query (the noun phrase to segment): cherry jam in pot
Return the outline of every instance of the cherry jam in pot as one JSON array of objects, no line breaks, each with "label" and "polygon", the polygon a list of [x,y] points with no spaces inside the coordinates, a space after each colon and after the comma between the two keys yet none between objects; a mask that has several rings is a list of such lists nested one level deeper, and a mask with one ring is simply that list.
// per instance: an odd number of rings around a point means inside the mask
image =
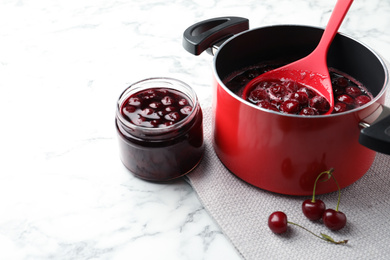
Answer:
[{"label": "cherry jam in pot", "polygon": [[[316,115],[320,115],[325,113],[329,110],[330,106],[327,100],[313,89],[294,82],[276,80],[274,81],[267,81],[261,82],[254,86],[252,90],[248,93],[247,101],[251,102],[259,107],[277,112],[289,114],[296,114],[305,116]],[[361,106],[371,101],[372,96],[361,83],[346,74],[330,68],[329,72],[331,79],[335,101],[334,108],[332,112],[333,114],[345,112]],[[241,97],[245,86],[254,78],[264,73],[282,65],[277,66],[266,64],[259,65],[244,69],[231,75],[228,79],[224,80],[225,85],[236,94]]]},{"label": "cherry jam in pot", "polygon": [[203,134],[203,115],[195,93],[192,88],[180,81],[169,78],[151,78],[136,83],[127,88],[121,95],[117,103],[116,120],[116,126],[119,139],[120,155],[123,164],[138,178],[153,181],[166,181],[177,178],[186,174],[196,167],[202,159],[204,149]]}]

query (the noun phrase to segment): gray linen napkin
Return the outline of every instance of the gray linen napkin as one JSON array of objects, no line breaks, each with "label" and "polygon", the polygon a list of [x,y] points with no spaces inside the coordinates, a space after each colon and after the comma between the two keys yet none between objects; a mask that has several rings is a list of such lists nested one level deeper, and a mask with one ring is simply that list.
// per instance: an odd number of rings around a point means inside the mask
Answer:
[{"label": "gray linen napkin", "polygon": [[[363,178],[352,185],[342,190],[339,210],[345,213],[348,220],[345,228],[336,232],[328,230],[321,221],[315,222],[307,220],[303,215],[301,209],[301,203],[309,197],[289,196],[272,193],[255,187],[241,180],[227,170],[219,160],[212,147],[211,134],[211,108],[204,108],[204,126],[206,149],[204,158],[200,165],[191,173],[187,177],[190,184],[198,195],[205,208],[218,224],[224,234],[228,237],[244,259],[251,260],[268,259],[387,259],[390,255],[389,239],[390,235],[390,156],[378,154],[372,166]],[[338,240],[349,239],[348,245],[335,245],[317,238],[296,226],[289,225],[288,231],[281,235],[272,234],[267,225],[267,220],[272,211],[282,210],[287,214],[288,220],[302,225],[317,234],[324,233]],[[338,193],[334,192],[326,195],[319,195],[318,198],[323,200],[328,208],[336,208]],[[390,104],[390,93],[387,93],[387,104]]]}]

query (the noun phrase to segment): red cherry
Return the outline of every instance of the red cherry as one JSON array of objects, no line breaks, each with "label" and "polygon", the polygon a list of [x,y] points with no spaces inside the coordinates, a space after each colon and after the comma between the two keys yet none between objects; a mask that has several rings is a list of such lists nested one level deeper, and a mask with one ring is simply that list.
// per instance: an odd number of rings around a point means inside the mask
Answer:
[{"label": "red cherry", "polygon": [[162,107],[162,104],[159,102],[153,102],[149,104],[149,108],[150,107],[154,109],[158,109]]},{"label": "red cherry", "polygon": [[306,95],[310,98],[314,98],[313,97],[318,95],[312,90],[308,88],[304,87],[301,88],[296,92],[301,93],[301,92],[306,94],[308,94]]},{"label": "red cherry", "polygon": [[180,117],[180,114],[177,112],[172,112],[168,114],[164,117],[166,118],[164,119],[175,122],[179,121]]},{"label": "red cherry", "polygon": [[264,89],[256,89],[252,91],[249,96],[249,100],[255,103],[256,103],[263,100],[268,100],[268,94],[266,90]]},{"label": "red cherry", "polygon": [[313,115],[317,115],[319,114],[317,110],[314,108],[310,107],[306,107],[302,109],[299,114],[302,115],[306,116]]},{"label": "red cherry", "polygon": [[138,97],[130,97],[128,101],[128,104],[132,106],[139,106],[141,103],[141,99]]},{"label": "red cherry", "polygon": [[285,86],[281,84],[283,84],[284,83],[275,82],[269,89],[269,95],[271,100],[280,100],[285,96],[286,92],[287,91]]},{"label": "red cherry", "polygon": [[307,94],[303,92],[296,92],[291,95],[291,99],[294,99],[298,101],[301,106],[306,106],[308,105],[308,101],[309,99]]},{"label": "red cherry", "polygon": [[324,213],[322,218],[325,225],[327,227],[332,230],[339,230],[343,228],[346,225],[347,219],[345,214],[339,211],[338,211],[331,209],[326,209]]},{"label": "red cherry", "polygon": [[371,98],[370,97],[365,95],[362,95],[355,98],[355,103],[359,106],[361,106],[371,101]]},{"label": "red cherry", "polygon": [[309,102],[310,107],[312,107],[316,109],[320,112],[324,113],[328,111],[330,109],[330,105],[328,101],[322,96],[314,96]]},{"label": "red cherry", "polygon": [[268,219],[268,225],[272,232],[279,234],[283,233],[287,231],[287,216],[284,212],[278,211],[276,211],[271,214]]},{"label": "red cherry", "polygon": [[177,110],[178,109],[174,106],[166,106],[165,109],[166,112],[173,112]]},{"label": "red cherry", "polygon": [[350,96],[346,94],[343,94],[339,96],[338,95],[337,100],[344,103],[348,105],[350,105],[354,103],[354,99]]},{"label": "red cherry", "polygon": [[125,106],[123,109],[123,113],[126,115],[133,113],[136,111],[136,107],[135,107],[131,105],[127,105],[129,106]]},{"label": "red cherry", "polygon": [[262,81],[260,82],[255,85],[256,87],[256,89],[267,89],[269,88],[274,84],[270,81]]},{"label": "red cherry", "polygon": [[313,194],[312,199],[308,199],[303,202],[302,205],[302,211],[305,216],[309,219],[312,220],[316,220],[321,219],[325,210],[325,204],[323,201],[315,199],[316,189],[317,183],[321,176],[325,174],[330,175],[331,175],[333,171],[332,167],[330,170],[322,172],[318,175],[314,183],[313,190]]},{"label": "red cherry", "polygon": [[[271,95],[271,99],[273,100],[270,101],[271,104],[278,108],[279,108],[281,104],[283,101],[281,98],[272,99],[273,97]],[[279,109],[278,111],[280,112]]]},{"label": "red cherry", "polygon": [[334,111],[334,113],[338,113],[345,112],[346,111],[348,107],[347,108],[347,104],[341,102],[337,102],[334,107],[333,113]]},{"label": "red cherry", "polygon": [[184,106],[188,105],[188,101],[185,99],[183,98],[179,100],[178,103],[180,106]]},{"label": "red cherry", "polygon": [[146,118],[141,116],[138,116],[138,118],[134,119],[133,122],[135,125],[139,125],[139,126],[143,125],[146,120]]},{"label": "red cherry", "polygon": [[189,115],[192,111],[192,107],[190,106],[186,106],[182,108],[181,107],[180,112],[184,115]]},{"label": "red cherry", "polygon": [[361,95],[362,92],[361,92],[360,88],[353,86],[348,86],[345,90],[346,94],[347,94],[353,97],[357,97],[357,96]]},{"label": "red cherry", "polygon": [[285,113],[292,114],[296,114],[299,110],[299,102],[295,100],[286,100],[288,101],[284,101],[280,106],[280,110]]},{"label": "red cherry", "polygon": [[156,119],[154,120],[153,120],[150,122],[153,127],[157,127],[161,124],[161,120]]},{"label": "red cherry", "polygon": [[294,93],[298,91],[300,85],[293,81],[290,81],[286,83],[286,87],[287,91]]},{"label": "red cherry", "polygon": [[349,82],[348,81],[346,78],[342,77],[338,78],[335,82],[336,85],[342,87],[347,87]]},{"label": "red cherry", "polygon": [[146,116],[150,115],[154,113],[154,110],[150,108],[146,108],[144,109],[143,109],[141,113],[145,116]]},{"label": "red cherry", "polygon": [[262,108],[275,111],[278,112],[280,112],[276,106],[267,101],[260,101],[257,105]]},{"label": "red cherry", "polygon": [[170,96],[166,96],[161,99],[161,103],[166,106],[172,105],[174,102],[173,98],[170,97]]},{"label": "red cherry", "polygon": [[341,87],[335,86],[333,88],[334,95],[339,95],[344,94],[344,91],[345,89]]},{"label": "red cherry", "polygon": [[153,89],[150,89],[146,90],[139,95],[143,98],[142,99],[146,100],[151,99],[153,99],[155,96],[156,98],[156,93]]},{"label": "red cherry", "polygon": [[[326,171],[322,173],[317,177],[316,182],[318,181],[319,177],[323,174],[328,174],[329,179],[331,176],[335,182],[338,188],[338,199],[336,207],[336,210],[330,209],[325,210],[322,219],[324,223],[329,229],[334,230],[339,230],[345,226],[347,220],[345,214],[339,211],[339,207],[341,195],[340,187],[336,179],[333,174],[334,169],[332,168],[328,171]],[[313,201],[314,199],[314,190],[313,192]]]},{"label": "red cherry", "polygon": [[325,210],[325,204],[322,200],[318,200],[318,199],[313,202],[313,200],[311,199],[306,199],[302,204],[302,209],[303,213],[308,219],[313,220],[317,220],[321,219]]}]

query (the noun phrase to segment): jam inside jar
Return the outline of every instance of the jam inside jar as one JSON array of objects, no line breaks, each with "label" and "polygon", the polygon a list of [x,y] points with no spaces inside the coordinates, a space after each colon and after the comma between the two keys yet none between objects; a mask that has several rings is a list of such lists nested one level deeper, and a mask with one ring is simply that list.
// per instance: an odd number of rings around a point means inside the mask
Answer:
[{"label": "jam inside jar", "polygon": [[150,78],[133,84],[122,93],[117,103],[116,116],[116,126],[118,135],[121,161],[137,177],[151,181],[168,181],[187,174],[198,165],[202,158],[204,150],[203,129],[203,115],[196,94],[192,88],[179,80],[168,78]]}]

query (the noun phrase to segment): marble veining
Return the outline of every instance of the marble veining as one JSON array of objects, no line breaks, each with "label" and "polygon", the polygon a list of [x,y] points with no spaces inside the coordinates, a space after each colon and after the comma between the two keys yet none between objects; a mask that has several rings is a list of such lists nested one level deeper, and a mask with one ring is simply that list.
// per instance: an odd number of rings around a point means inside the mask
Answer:
[{"label": "marble veining", "polygon": [[[192,259],[213,259],[236,260],[242,258],[199,201],[191,187],[183,180],[162,184],[150,183],[135,178],[124,168],[119,159],[114,122],[116,100],[125,87],[134,82],[148,77],[163,76],[184,80],[196,90],[202,107],[210,106],[211,100],[212,57],[206,54],[196,57],[187,53],[181,46],[182,34],[187,27],[201,20],[222,16],[242,16],[250,19],[251,28],[275,24],[302,24],[324,27],[336,1],[318,0],[243,1],[221,0],[204,0],[144,1],[138,0],[124,1],[90,0],[72,1],[54,0],[18,1],[0,0],[0,99],[1,130],[0,139],[0,259]],[[390,1],[361,0],[355,2],[340,30],[377,50],[385,59],[390,60]]]}]

